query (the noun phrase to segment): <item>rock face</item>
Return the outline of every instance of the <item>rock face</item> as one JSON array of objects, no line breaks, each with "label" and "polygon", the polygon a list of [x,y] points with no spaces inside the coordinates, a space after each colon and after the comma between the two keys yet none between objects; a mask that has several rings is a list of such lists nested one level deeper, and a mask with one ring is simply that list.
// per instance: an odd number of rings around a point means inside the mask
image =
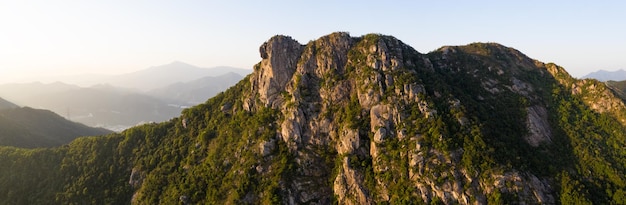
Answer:
[{"label": "rock face", "polygon": [[547,113],[548,115],[546,108],[539,106],[527,107],[527,126],[530,132],[528,136],[525,138],[529,144],[535,147],[539,146],[541,142],[542,143],[547,143],[551,142],[551,138],[552,132],[548,122],[548,118]]},{"label": "rock face", "polygon": [[[244,106],[245,110],[257,110],[264,106],[279,110],[284,117],[276,134],[288,147],[295,157],[296,166],[319,170],[299,170],[294,173],[285,187],[284,193],[289,193],[283,202],[288,204],[317,203],[323,204],[335,200],[341,204],[372,204],[384,201],[403,202],[398,198],[398,187],[410,188],[410,199],[429,203],[434,201],[465,204],[485,204],[494,193],[507,193],[525,203],[555,203],[555,191],[545,178],[541,178],[531,173],[494,164],[496,172],[480,173],[462,162],[468,151],[461,147],[451,147],[456,136],[464,136],[481,129],[476,115],[469,112],[466,103],[477,109],[476,102],[491,103],[499,102],[500,96],[514,96],[512,102],[521,99],[529,104],[523,105],[509,117],[518,118],[519,130],[523,134],[519,136],[530,147],[536,147],[543,143],[551,143],[551,130],[544,102],[531,83],[518,78],[521,73],[536,72],[545,76],[548,72],[518,51],[496,44],[479,44],[463,47],[446,47],[440,51],[427,55],[421,54],[393,37],[372,34],[361,37],[351,37],[346,33],[334,33],[303,45],[286,36],[275,36],[260,47],[262,60],[250,78],[251,92]],[[454,96],[463,93],[449,90],[454,88],[436,87],[441,72],[471,76],[471,81],[476,81],[476,96]],[[319,166],[322,156],[315,154],[322,147],[330,147],[337,152],[335,170],[324,170]],[[312,191],[309,184],[326,184],[330,180],[333,186],[320,186]],[[260,148],[263,156],[267,156],[269,147],[263,143]],[[490,105],[482,112],[497,112],[495,106]],[[478,66],[464,66],[463,61],[477,62]],[[497,60],[484,60],[485,56],[498,56]],[[443,128],[441,123],[454,123],[453,127]],[[490,131],[482,131],[488,136]],[[319,193],[334,193],[329,195]]]},{"label": "rock face", "polygon": [[273,105],[274,101],[279,93],[284,90],[287,82],[290,81],[295,71],[297,63],[303,48],[298,42],[287,36],[275,36],[265,43],[260,48],[260,54],[263,60],[261,62],[255,69],[255,78],[251,79],[253,89],[258,90],[259,97],[265,105]]}]

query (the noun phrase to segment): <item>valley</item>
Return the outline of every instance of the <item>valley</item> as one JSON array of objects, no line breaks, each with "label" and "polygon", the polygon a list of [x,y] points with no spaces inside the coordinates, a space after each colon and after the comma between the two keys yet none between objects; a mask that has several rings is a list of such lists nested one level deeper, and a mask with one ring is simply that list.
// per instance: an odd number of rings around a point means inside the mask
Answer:
[{"label": "valley", "polygon": [[[90,126],[110,129],[118,132],[136,125],[153,122],[163,122],[179,115],[183,109],[200,103],[233,85],[242,78],[247,70],[225,67],[220,67],[208,69],[197,67],[180,62],[175,62],[166,65],[153,67],[143,70],[127,74],[108,77],[103,76],[88,78],[81,76],[74,78],[67,77],[66,82],[43,83],[39,82],[29,83],[15,83],[0,85],[0,96],[21,106],[50,110],[64,117],[69,120],[79,122]],[[68,82],[80,83],[82,86],[66,83]],[[77,80],[86,80],[81,83]]]}]

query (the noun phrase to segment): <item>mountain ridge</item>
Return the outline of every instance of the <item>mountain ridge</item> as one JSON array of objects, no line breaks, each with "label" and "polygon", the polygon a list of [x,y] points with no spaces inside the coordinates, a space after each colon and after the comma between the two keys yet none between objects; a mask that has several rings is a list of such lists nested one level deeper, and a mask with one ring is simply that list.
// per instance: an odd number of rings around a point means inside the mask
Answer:
[{"label": "mountain ridge", "polygon": [[176,61],[169,64],[151,67],[147,69],[125,74],[115,76],[110,80],[110,84],[126,87],[136,88],[145,91],[152,89],[156,89],[160,87],[159,85],[165,85],[195,80],[200,77],[216,75],[221,75],[221,70],[228,70],[228,72],[241,72],[236,69],[231,67],[215,67],[210,69],[206,69]]},{"label": "mountain ridge", "polygon": [[182,109],[179,107],[168,106],[169,102],[162,101],[154,97],[148,95],[114,87],[105,85],[86,88],[62,83],[42,84],[44,83],[28,83],[24,84],[12,84],[0,85],[0,95],[4,96],[10,100],[18,104],[41,109],[47,109],[72,120],[95,127],[105,127],[112,130],[120,131],[124,129],[138,124],[152,121],[159,122],[168,120],[173,117],[178,115]]},{"label": "mountain ridge", "polygon": [[622,99],[626,101],[626,80],[624,81],[614,81],[608,80],[610,81],[606,81],[605,83],[612,91]]},{"label": "mountain ridge", "polygon": [[[620,149],[626,146],[623,102],[614,96],[603,83],[595,80],[580,80],[573,78],[560,66],[531,59],[515,49],[496,44],[481,43],[443,47],[431,53],[421,54],[394,37],[376,34],[354,37],[340,32],[327,35],[303,45],[287,36],[274,36],[260,47],[261,62],[254,66],[254,72],[236,85],[201,104],[184,110],[180,117],[163,123],[142,125],[117,134],[76,140],[66,147],[30,152],[8,149],[0,149],[0,153],[25,159],[1,162],[11,164],[10,169],[0,167],[0,173],[20,173],[18,178],[0,178],[1,185],[7,184],[16,192],[0,189],[3,202],[41,203],[47,200],[59,203],[83,203],[184,204],[207,203],[232,204],[332,204],[416,203],[421,204],[541,204],[626,203],[625,155]],[[37,174],[26,164],[50,153],[51,169],[40,177],[59,181],[16,183],[17,179]],[[21,198],[7,193],[23,193],[34,188],[40,191]]]},{"label": "mountain ridge", "polygon": [[583,79],[587,78],[591,78],[596,79],[603,82],[610,81],[621,81],[626,80],[626,70],[622,69],[617,70],[613,71],[600,70],[592,72],[582,77]]},{"label": "mountain ridge", "polygon": [[86,136],[93,136],[111,133],[111,131],[100,128],[93,128],[77,123],[69,121],[48,110],[42,110],[25,107],[20,108],[17,107],[13,108],[0,110],[0,146],[12,146],[26,148],[51,147],[60,146],[69,142],[79,137]]},{"label": "mountain ridge", "polygon": [[[214,77],[211,76],[196,78],[203,75],[191,75],[187,73],[183,74],[187,78],[195,80],[170,84],[159,82],[163,87],[144,92],[138,89],[123,88],[112,84],[98,84],[88,87],[82,87],[61,82],[45,83],[38,82],[26,83],[14,83],[0,85],[0,95],[21,105],[50,110],[76,121],[92,126],[105,127],[112,130],[119,131],[141,123],[152,122],[162,122],[180,114],[182,108],[201,103],[218,93],[233,85],[243,77],[237,74],[231,72]],[[188,65],[193,69],[203,72],[203,69]],[[174,63],[173,67],[184,63]],[[164,69],[169,73],[170,68]],[[141,73],[153,71],[146,70]]]},{"label": "mountain ridge", "polygon": [[206,100],[220,92],[221,92],[234,85],[244,77],[234,72],[229,72],[225,74],[216,76],[208,76],[186,82],[180,82],[148,91],[147,94],[166,100],[172,101],[174,100],[192,105],[196,105],[206,101]]},{"label": "mountain ridge", "polygon": [[174,83],[191,81],[206,76],[217,76],[232,72],[237,73],[243,76],[249,74],[252,70],[225,66],[220,66],[207,68],[203,68],[179,61],[175,61],[167,64],[157,66],[153,66],[143,69],[131,72],[120,74],[108,75],[88,74],[77,76],[67,76],[60,79],[55,79],[55,81],[61,81],[66,83],[79,85],[85,87],[89,87],[98,84],[109,84],[118,87],[137,89],[142,91],[146,91],[169,85]]}]

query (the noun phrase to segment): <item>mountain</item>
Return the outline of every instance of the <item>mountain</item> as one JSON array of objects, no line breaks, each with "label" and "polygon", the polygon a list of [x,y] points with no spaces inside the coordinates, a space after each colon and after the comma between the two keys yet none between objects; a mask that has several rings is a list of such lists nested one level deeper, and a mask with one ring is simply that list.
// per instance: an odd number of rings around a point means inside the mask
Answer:
[{"label": "mountain", "polygon": [[590,73],[584,76],[583,75],[583,79],[588,78],[596,79],[600,81],[621,81],[626,80],[626,71],[622,69],[614,71],[609,71],[601,70]]},{"label": "mountain", "polygon": [[74,85],[67,84],[60,82],[48,83],[34,82],[32,83],[16,83],[4,84],[0,85],[0,95],[10,100],[11,101],[21,105],[21,101],[24,96],[29,96],[44,95],[52,93],[64,92],[68,91],[77,90],[81,88]]},{"label": "mountain", "polygon": [[129,73],[114,75],[102,75],[88,74],[76,76],[66,76],[56,80],[67,83],[79,85],[84,87],[88,87],[99,84],[107,84],[118,87],[147,91],[164,87],[176,83],[182,83],[196,80],[203,77],[212,76],[220,76],[229,73],[236,73],[243,76],[250,74],[251,70],[224,66],[208,68],[203,68],[177,61],[171,63],[159,66],[155,66],[145,69]]},{"label": "mountain", "polygon": [[0,98],[0,110],[6,109],[17,108],[18,106],[2,98]]},{"label": "mountain", "polygon": [[184,110],[181,116],[159,124],[148,124],[105,136],[78,139],[66,146],[50,149],[29,150],[0,147],[0,203],[10,204],[332,204],[626,204],[626,106],[605,84],[593,79],[579,80],[572,77],[560,66],[531,59],[515,49],[492,43],[475,43],[463,46],[446,46],[424,55],[394,37],[376,34],[352,37],[345,33],[334,33],[302,45],[288,36],[274,36],[260,47],[262,61],[255,66],[254,72],[236,85],[201,104]]},{"label": "mountain", "polygon": [[220,66],[216,67],[206,68],[207,69],[210,71],[210,75],[208,76],[219,76],[226,75],[230,73],[234,73],[241,76],[246,76],[252,73],[252,69],[248,69],[238,68],[226,66]]},{"label": "mountain", "polygon": [[231,72],[218,76],[211,76],[203,77],[199,79],[187,82],[182,82],[171,84],[171,85],[156,89],[146,92],[146,94],[168,101],[176,101],[183,102],[187,104],[195,105],[204,102],[209,98],[214,96],[219,93],[234,85],[244,77],[241,75]]},{"label": "mountain", "polygon": [[0,109],[0,146],[11,146],[28,148],[45,147],[54,147],[66,144],[75,139],[82,136],[93,136],[111,133],[111,131],[100,128],[93,128],[77,123],[69,121],[52,112],[45,110],[41,110],[25,107],[21,108]]},{"label": "mountain", "polygon": [[107,82],[111,84],[120,87],[136,88],[142,90],[147,90],[156,89],[168,85],[181,82],[186,82],[198,79],[198,78],[208,76],[219,76],[230,72],[241,73],[246,76],[251,70],[240,69],[229,67],[217,67],[209,69],[202,68],[180,62],[174,62],[166,65],[157,66],[131,73],[115,76]]},{"label": "mountain", "polygon": [[51,84],[34,83],[20,84],[12,84],[0,85],[0,96],[3,96],[18,104],[31,107],[50,110],[69,119],[88,125],[98,127],[104,127],[112,130],[119,131],[138,124],[148,122],[160,122],[168,120],[180,114],[182,110],[179,105],[170,105],[172,102],[166,102],[150,96],[126,89],[114,87],[109,85],[99,85],[89,88],[85,88],[56,82]]}]

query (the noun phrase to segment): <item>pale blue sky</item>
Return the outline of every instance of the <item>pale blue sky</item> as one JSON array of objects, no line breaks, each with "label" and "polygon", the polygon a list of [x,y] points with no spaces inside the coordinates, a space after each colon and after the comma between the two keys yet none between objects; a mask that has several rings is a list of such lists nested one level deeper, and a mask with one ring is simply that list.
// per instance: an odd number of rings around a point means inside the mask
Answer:
[{"label": "pale blue sky", "polygon": [[565,67],[573,76],[580,76],[599,69],[611,70],[626,69],[626,4],[619,1],[516,1],[511,3],[506,1],[219,1],[128,1],[124,0],[78,1],[62,0],[58,1],[0,0],[0,82],[16,81],[30,75],[41,76],[92,73],[112,74],[129,72],[180,60],[200,67],[227,66],[250,68],[259,61],[258,47],[273,35],[282,34],[292,36],[302,44],[335,31],[346,31],[357,37],[370,32],[393,35],[422,53],[426,53],[445,45],[462,45],[474,42],[497,42],[517,49],[531,57],[544,62],[554,62]]}]

